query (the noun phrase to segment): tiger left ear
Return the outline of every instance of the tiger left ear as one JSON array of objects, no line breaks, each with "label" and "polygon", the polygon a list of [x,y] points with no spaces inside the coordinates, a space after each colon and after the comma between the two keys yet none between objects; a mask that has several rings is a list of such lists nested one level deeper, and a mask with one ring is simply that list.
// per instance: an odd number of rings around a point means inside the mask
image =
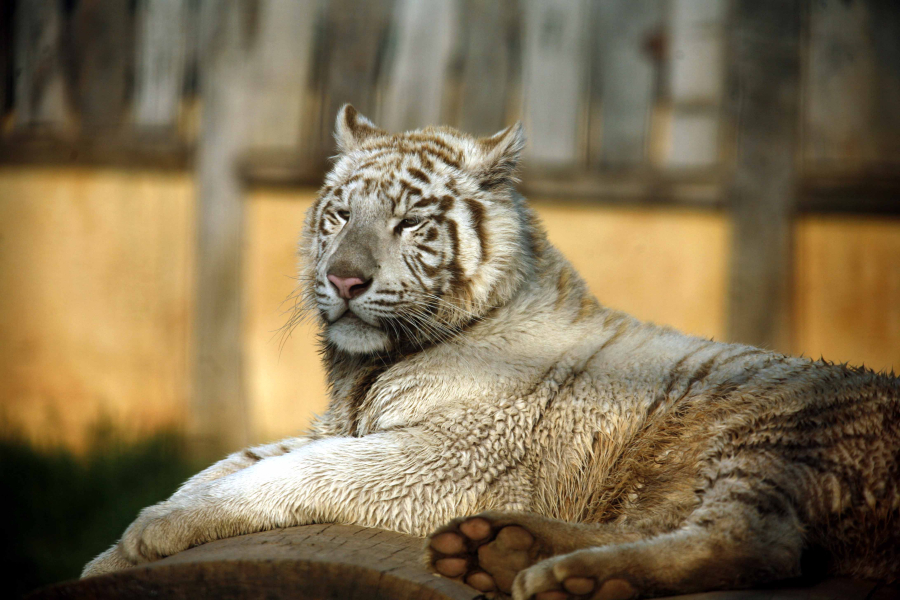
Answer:
[{"label": "tiger left ear", "polygon": [[335,138],[340,152],[345,153],[355,150],[367,139],[376,135],[383,135],[385,132],[377,128],[372,122],[362,115],[351,104],[345,104],[338,112],[335,128]]},{"label": "tiger left ear", "polygon": [[516,181],[515,175],[518,168],[521,152],[525,144],[524,129],[520,121],[492,136],[478,139],[477,144],[481,151],[481,155],[473,160],[470,166],[480,180],[482,189],[487,190],[497,189],[510,185]]}]

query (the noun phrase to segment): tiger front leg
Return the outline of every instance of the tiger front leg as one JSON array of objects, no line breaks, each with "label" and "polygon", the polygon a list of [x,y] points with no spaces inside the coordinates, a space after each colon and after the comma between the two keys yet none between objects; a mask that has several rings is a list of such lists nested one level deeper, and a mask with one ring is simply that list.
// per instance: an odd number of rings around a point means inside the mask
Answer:
[{"label": "tiger front leg", "polygon": [[83,569],[80,577],[82,578],[98,576],[136,566],[136,565],[124,556],[118,543],[117,543],[88,562]]},{"label": "tiger front leg", "polygon": [[[186,481],[173,495],[169,500],[146,510],[156,510],[180,497],[190,496],[209,482],[225,477],[256,464],[260,461],[269,458],[283,455],[301,448],[312,440],[307,437],[296,437],[278,442],[250,448],[236,452],[210,466]],[[95,576],[135,566],[133,562],[124,554],[121,546],[118,542],[90,561],[84,568],[81,574],[81,578]],[[143,517],[139,515],[138,522]]]},{"label": "tiger front leg", "polygon": [[172,496],[182,493],[188,493],[192,490],[210,481],[224,477],[253,465],[264,459],[283,455],[298,450],[314,439],[313,438],[302,436],[263,445],[247,448],[233,453],[188,479]]},{"label": "tiger front leg", "polygon": [[618,600],[750,587],[799,575],[803,543],[802,526],[788,503],[779,505],[781,510],[766,510],[772,499],[749,491],[745,482],[729,482],[710,494],[682,527],[675,531],[633,542],[584,549],[550,558],[520,572],[513,583],[513,599],[562,600],[567,599]]},{"label": "tiger front leg", "polygon": [[356,438],[330,438],[313,442],[294,452],[266,459],[235,473],[200,485],[191,491],[144,510],[126,532],[120,543],[122,554],[134,564],[152,561],[212,540],[276,528],[323,522],[347,523],[384,528],[416,535],[423,535],[440,523],[460,514],[475,511],[481,494],[475,491],[486,486],[467,475],[468,465],[460,464],[449,470],[445,469],[447,451],[433,432],[425,434],[411,428]]}]

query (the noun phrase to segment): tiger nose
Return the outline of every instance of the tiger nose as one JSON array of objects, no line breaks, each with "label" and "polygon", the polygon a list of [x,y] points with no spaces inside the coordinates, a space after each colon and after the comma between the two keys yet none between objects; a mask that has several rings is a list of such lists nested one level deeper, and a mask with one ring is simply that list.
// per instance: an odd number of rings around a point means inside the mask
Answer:
[{"label": "tiger nose", "polygon": [[328,273],[327,278],[337,290],[340,297],[349,300],[357,297],[364,293],[369,287],[372,282],[372,278],[365,281],[357,277],[341,277]]}]

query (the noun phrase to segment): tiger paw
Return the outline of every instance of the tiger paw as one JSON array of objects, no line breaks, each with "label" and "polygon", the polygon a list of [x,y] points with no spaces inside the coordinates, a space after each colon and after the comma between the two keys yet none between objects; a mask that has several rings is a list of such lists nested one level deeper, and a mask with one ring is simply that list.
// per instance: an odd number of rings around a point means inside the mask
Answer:
[{"label": "tiger paw", "polygon": [[[495,597],[510,593],[518,573],[552,554],[552,546],[533,532],[546,519],[535,515],[504,513],[484,513],[478,516],[456,519],[433,533],[430,538],[428,548],[430,564],[435,571],[443,576],[462,581],[480,591]],[[533,521],[537,527],[532,528],[527,521]]]},{"label": "tiger paw", "polygon": [[631,581],[620,574],[610,576],[604,574],[605,559],[595,550],[583,550],[548,559],[522,571],[514,581],[512,596],[517,600],[628,600],[637,596],[639,591]]},{"label": "tiger paw", "polygon": [[98,576],[133,567],[134,563],[125,558],[118,543],[110,548],[93,559],[84,567],[80,577],[82,578]]},{"label": "tiger paw", "polygon": [[136,520],[126,530],[120,542],[122,555],[134,565],[158,560],[210,540],[201,534],[203,530],[201,519],[190,511],[171,502],[164,502],[143,509]]}]

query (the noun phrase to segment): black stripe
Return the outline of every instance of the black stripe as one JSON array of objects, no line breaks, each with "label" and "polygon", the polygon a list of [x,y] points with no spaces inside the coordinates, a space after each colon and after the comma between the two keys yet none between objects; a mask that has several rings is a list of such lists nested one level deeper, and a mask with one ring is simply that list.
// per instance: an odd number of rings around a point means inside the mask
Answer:
[{"label": "black stripe", "polygon": [[487,235],[484,225],[485,217],[485,207],[479,202],[470,198],[463,199],[471,214],[472,224],[479,242],[481,250],[481,262],[485,262],[488,258]]},{"label": "black stripe", "polygon": [[429,184],[431,182],[429,177],[421,170],[414,167],[408,168],[408,173],[414,178],[420,181],[425,184]]}]

